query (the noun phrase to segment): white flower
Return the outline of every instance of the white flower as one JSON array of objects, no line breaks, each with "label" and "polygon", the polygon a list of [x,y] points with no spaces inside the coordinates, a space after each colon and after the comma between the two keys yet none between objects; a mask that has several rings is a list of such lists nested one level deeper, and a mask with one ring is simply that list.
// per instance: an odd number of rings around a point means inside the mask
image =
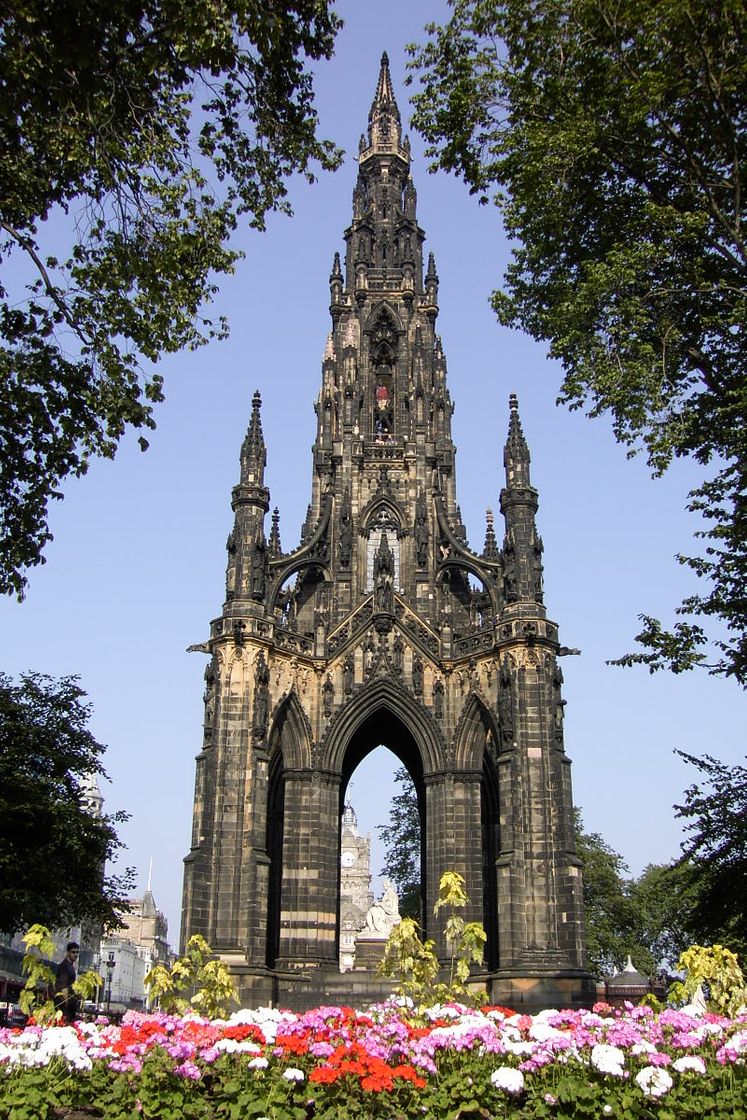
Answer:
[{"label": "white flower", "polygon": [[516,1056],[522,1057],[532,1055],[536,1048],[535,1044],[531,1042],[517,1042],[509,1041],[504,1039],[504,1046],[506,1051]]},{"label": "white flower", "polygon": [[248,1067],[251,1069],[265,1070],[268,1066],[270,1062],[265,1057],[259,1056],[251,1059],[248,1063]]},{"label": "white flower", "polygon": [[706,1066],[704,1060],[700,1056],[692,1055],[686,1055],[676,1059],[673,1063],[673,1067],[678,1073],[691,1072],[695,1072],[699,1074],[706,1074]]},{"label": "white flower", "polygon": [[646,1053],[651,1054],[657,1053],[657,1048],[647,1040],[643,1039],[633,1045],[630,1052],[635,1056],[639,1056]]},{"label": "white flower", "polygon": [[221,1038],[214,1044],[214,1048],[220,1052],[233,1053],[245,1053],[256,1054],[261,1052],[261,1048],[257,1043],[247,1039],[243,1040],[239,1040],[228,1038]]},{"label": "white flower", "polygon": [[296,1082],[302,1082],[305,1078],[305,1074],[300,1069],[293,1067],[288,1067],[283,1072],[282,1077],[286,1080]]},{"label": "white flower", "polygon": [[747,1031],[740,1031],[731,1036],[728,1040],[726,1044],[729,1049],[739,1052],[747,1049]]},{"label": "white flower", "polygon": [[521,1093],[524,1088],[524,1075],[520,1070],[510,1067],[500,1067],[491,1074],[490,1080],[494,1087],[513,1095]]},{"label": "white flower", "polygon": [[673,1086],[673,1079],[667,1071],[659,1067],[647,1066],[636,1075],[635,1081],[646,1096],[657,1097],[664,1095]]},{"label": "white flower", "polygon": [[609,1104],[605,1104],[602,1111],[604,1115],[611,1115],[613,1110],[611,1106]]},{"label": "white flower", "polygon": [[622,1077],[624,1073],[624,1063],[625,1057],[624,1052],[619,1048],[608,1044],[600,1043],[594,1046],[591,1053],[591,1063],[599,1072],[616,1076]]},{"label": "white flower", "polygon": [[540,1021],[538,1016],[528,1030],[531,1038],[537,1041],[545,1041],[549,1039],[560,1037],[566,1037],[564,1032],[546,1022]]}]

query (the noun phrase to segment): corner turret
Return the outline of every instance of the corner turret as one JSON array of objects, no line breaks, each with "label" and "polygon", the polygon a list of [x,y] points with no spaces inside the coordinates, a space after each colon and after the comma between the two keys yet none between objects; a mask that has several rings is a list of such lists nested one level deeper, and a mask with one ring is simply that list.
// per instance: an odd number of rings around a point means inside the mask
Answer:
[{"label": "corner turret", "polygon": [[503,575],[503,596],[508,611],[514,604],[531,605],[531,612],[544,618],[543,593],[542,541],[536,530],[535,518],[538,507],[538,495],[530,481],[530,452],[521,426],[517,395],[511,394],[509,400],[510,413],[508,435],[504,450],[504,461],[506,484],[500,495],[500,507],[505,519],[506,531],[500,556]]}]

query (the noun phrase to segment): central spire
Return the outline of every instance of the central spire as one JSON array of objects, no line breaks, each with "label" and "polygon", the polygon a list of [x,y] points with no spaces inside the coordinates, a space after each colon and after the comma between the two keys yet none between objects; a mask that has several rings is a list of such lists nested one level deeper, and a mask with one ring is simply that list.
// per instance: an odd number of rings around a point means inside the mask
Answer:
[{"label": "central spire", "polygon": [[401,118],[394,94],[390,76],[388,54],[384,52],[381,59],[380,72],[375,96],[368,116],[368,146],[375,151],[391,151],[399,148],[401,141]]}]

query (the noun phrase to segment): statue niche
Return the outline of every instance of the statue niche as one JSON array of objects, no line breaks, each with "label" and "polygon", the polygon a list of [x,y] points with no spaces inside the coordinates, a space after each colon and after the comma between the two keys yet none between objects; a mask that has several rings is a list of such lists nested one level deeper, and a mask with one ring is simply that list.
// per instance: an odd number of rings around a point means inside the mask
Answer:
[{"label": "statue niche", "polygon": [[375,325],[371,341],[372,367],[374,372],[373,413],[372,421],[374,438],[378,441],[385,442],[393,435],[395,427],[394,392],[394,373],[396,365],[397,347],[397,334],[387,313],[382,312]]}]

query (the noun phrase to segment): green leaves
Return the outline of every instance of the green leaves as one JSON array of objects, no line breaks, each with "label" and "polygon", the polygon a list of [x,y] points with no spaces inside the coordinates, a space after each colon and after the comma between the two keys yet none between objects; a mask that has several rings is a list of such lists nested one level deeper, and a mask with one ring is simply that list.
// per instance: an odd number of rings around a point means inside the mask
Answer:
[{"label": "green leaves", "polygon": [[747,769],[743,766],[728,766],[710,755],[698,757],[678,752],[684,760],[697,769],[700,778],[685,790],[683,804],[675,806],[677,816],[685,821],[686,838],[683,844],[683,860],[690,861],[697,890],[695,909],[698,936],[704,940],[720,942],[730,949],[741,954],[747,953]]},{"label": "green leaves", "polygon": [[473,965],[481,967],[486,936],[481,923],[466,923],[456,911],[468,905],[464,879],[458,872],[448,871],[441,876],[438,898],[434,907],[434,916],[445,908],[449,911],[445,927],[446,941],[451,957],[447,982],[437,982],[441,968],[435,949],[435,942],[431,940],[421,941],[420,928],[414,919],[406,917],[393,929],[386,944],[384,957],[379,967],[380,974],[398,978],[400,993],[410,997],[417,1004],[426,1005],[430,1003],[458,999],[468,1004],[482,1001],[485,993],[476,993],[469,988],[468,981]]},{"label": "green leaves", "polygon": [[406,768],[401,767],[395,772],[394,779],[400,786],[400,791],[392,799],[388,826],[378,826],[378,831],[385,846],[386,858],[381,874],[391,879],[399,894],[400,914],[419,920],[421,916],[421,828],[417,793]]},{"label": "green leaves", "polygon": [[339,21],[324,0],[295,0],[279,8],[246,1],[194,0],[178,5],[97,0],[85,5],[24,0],[0,19],[0,141],[5,155],[0,173],[0,259],[3,265],[0,311],[0,375],[5,389],[0,406],[0,590],[24,597],[27,568],[43,561],[49,502],[69,475],[83,475],[92,456],[112,457],[126,429],[154,428],[153,405],[162,399],[162,383],[151,367],[162,355],[226,336],[226,324],[205,318],[219,276],[231,273],[239,255],[229,244],[240,220],[262,230],[268,212],[287,209],[285,180],[297,171],[313,179],[316,168],[335,169],[342,155],[330,142],[319,139],[309,60],[330,57]]},{"label": "green leaves", "polygon": [[681,954],[676,966],[678,974],[684,972],[684,979],[676,982],[669,989],[669,999],[676,1003],[689,1003],[704,984],[708,988],[708,1008],[718,1014],[736,1017],[747,999],[747,985],[736,955],[721,945],[715,944],[709,947],[694,945]]},{"label": "green leaves", "polygon": [[652,5],[639,0],[566,0],[537,6],[526,0],[455,0],[448,24],[430,29],[430,41],[412,51],[422,88],[415,96],[415,124],[429,143],[434,166],[456,172],[484,202],[491,194],[515,247],[502,287],[492,298],[498,319],[543,341],[565,369],[560,401],[593,415],[610,414],[616,438],[634,452],[643,451],[656,475],[682,455],[712,468],[690,496],[690,509],[706,518],[705,551],[683,560],[704,582],[706,590],[685,600],[678,613],[716,621],[713,658],[704,631],[689,622],[668,632],[656,621],[638,637],[650,654],[623,657],[616,663],[682,670],[696,665],[747,682],[745,488],[747,257],[743,226],[747,64],[743,51],[745,8],[735,0],[714,6],[705,0],[670,0]]},{"label": "green leaves", "polygon": [[193,935],[188,941],[184,955],[176,960],[170,969],[160,963],[151,969],[144,980],[151,999],[157,1000],[160,1009],[167,1013],[183,1013],[191,1009],[207,1018],[225,1017],[230,1011],[231,1006],[239,1003],[227,965],[221,961],[213,958],[210,947],[201,935]]}]

